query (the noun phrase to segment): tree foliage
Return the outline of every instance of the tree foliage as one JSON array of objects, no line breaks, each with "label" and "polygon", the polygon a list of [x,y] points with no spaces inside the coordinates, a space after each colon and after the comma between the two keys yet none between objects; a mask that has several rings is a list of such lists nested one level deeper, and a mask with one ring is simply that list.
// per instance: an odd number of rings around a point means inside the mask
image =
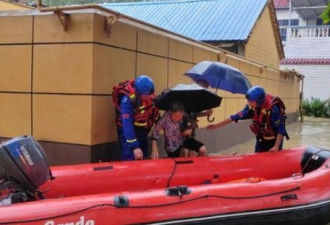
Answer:
[{"label": "tree foliage", "polygon": [[323,23],[326,24],[330,24],[330,4],[329,2],[328,6],[321,15],[322,20],[323,18]]}]

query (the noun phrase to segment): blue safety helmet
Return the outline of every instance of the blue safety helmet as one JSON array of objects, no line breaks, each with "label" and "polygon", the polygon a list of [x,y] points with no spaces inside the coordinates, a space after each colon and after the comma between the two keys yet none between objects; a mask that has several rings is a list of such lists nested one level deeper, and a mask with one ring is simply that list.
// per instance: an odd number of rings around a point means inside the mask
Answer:
[{"label": "blue safety helmet", "polygon": [[264,103],[266,95],[266,94],[265,90],[260,86],[254,86],[247,91],[246,95],[246,99],[251,102],[254,101],[256,101],[257,105],[260,106]]},{"label": "blue safety helmet", "polygon": [[142,75],[136,78],[134,86],[135,86],[135,91],[138,93],[136,94],[145,95],[149,95],[154,93],[154,85],[153,80],[149,77],[145,75]]}]

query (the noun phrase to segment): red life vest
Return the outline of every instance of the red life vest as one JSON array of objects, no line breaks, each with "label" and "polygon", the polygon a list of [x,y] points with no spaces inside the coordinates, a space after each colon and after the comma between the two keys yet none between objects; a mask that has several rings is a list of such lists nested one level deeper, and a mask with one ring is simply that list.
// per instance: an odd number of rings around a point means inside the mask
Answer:
[{"label": "red life vest", "polygon": [[255,134],[258,140],[271,140],[276,139],[276,134],[272,125],[271,120],[271,115],[272,109],[275,105],[279,108],[280,112],[283,116],[285,119],[285,106],[282,100],[278,97],[274,97],[268,94],[267,93],[265,100],[263,104],[260,108],[252,109],[253,114],[252,121],[253,122],[250,126],[251,131]]},{"label": "red life vest", "polygon": [[157,119],[159,115],[158,107],[154,105],[155,94],[150,95],[147,99],[142,100],[136,97],[134,86],[134,80],[129,81],[125,81],[120,83],[116,86],[113,87],[112,97],[116,112],[116,122],[118,126],[122,126],[122,123],[120,113],[120,101],[124,95],[128,96],[132,103],[134,107],[134,125],[138,127],[150,129]]}]

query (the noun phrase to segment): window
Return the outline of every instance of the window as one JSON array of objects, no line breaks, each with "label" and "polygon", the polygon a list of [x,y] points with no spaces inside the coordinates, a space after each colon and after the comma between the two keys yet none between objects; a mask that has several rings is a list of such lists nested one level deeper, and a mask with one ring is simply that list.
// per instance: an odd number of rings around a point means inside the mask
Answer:
[{"label": "window", "polygon": [[291,22],[291,26],[298,26],[299,24],[299,19],[292,19]]},{"label": "window", "polygon": [[287,33],[287,28],[280,28],[280,34],[282,41],[286,41]]},{"label": "window", "polygon": [[321,18],[317,18],[316,23],[317,26],[326,25],[330,25],[330,22],[326,24],[323,24],[323,20]]},{"label": "window", "polygon": [[[279,27],[280,26],[288,26],[289,22],[290,21],[286,19],[284,20],[278,20]],[[291,19],[291,26],[298,26],[299,24],[299,19]]]},{"label": "window", "polygon": [[279,27],[280,26],[288,26],[288,20],[278,20]]},{"label": "window", "polygon": [[321,18],[317,18],[316,23],[317,26],[322,25],[323,25],[323,20]]}]

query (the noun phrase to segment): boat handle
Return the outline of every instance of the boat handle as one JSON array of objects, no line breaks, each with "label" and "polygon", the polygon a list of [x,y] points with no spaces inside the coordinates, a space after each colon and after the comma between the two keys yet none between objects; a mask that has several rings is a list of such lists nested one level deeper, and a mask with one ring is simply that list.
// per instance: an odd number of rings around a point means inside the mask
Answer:
[{"label": "boat handle", "polygon": [[296,194],[291,194],[287,195],[281,196],[281,200],[284,201],[293,200],[297,200],[298,198]]},{"label": "boat handle", "polygon": [[192,192],[191,191],[188,187],[189,186],[177,186],[175,187],[171,187],[167,189],[166,188],[166,192],[165,190],[167,196],[177,196],[182,197],[184,195],[188,195]]}]

